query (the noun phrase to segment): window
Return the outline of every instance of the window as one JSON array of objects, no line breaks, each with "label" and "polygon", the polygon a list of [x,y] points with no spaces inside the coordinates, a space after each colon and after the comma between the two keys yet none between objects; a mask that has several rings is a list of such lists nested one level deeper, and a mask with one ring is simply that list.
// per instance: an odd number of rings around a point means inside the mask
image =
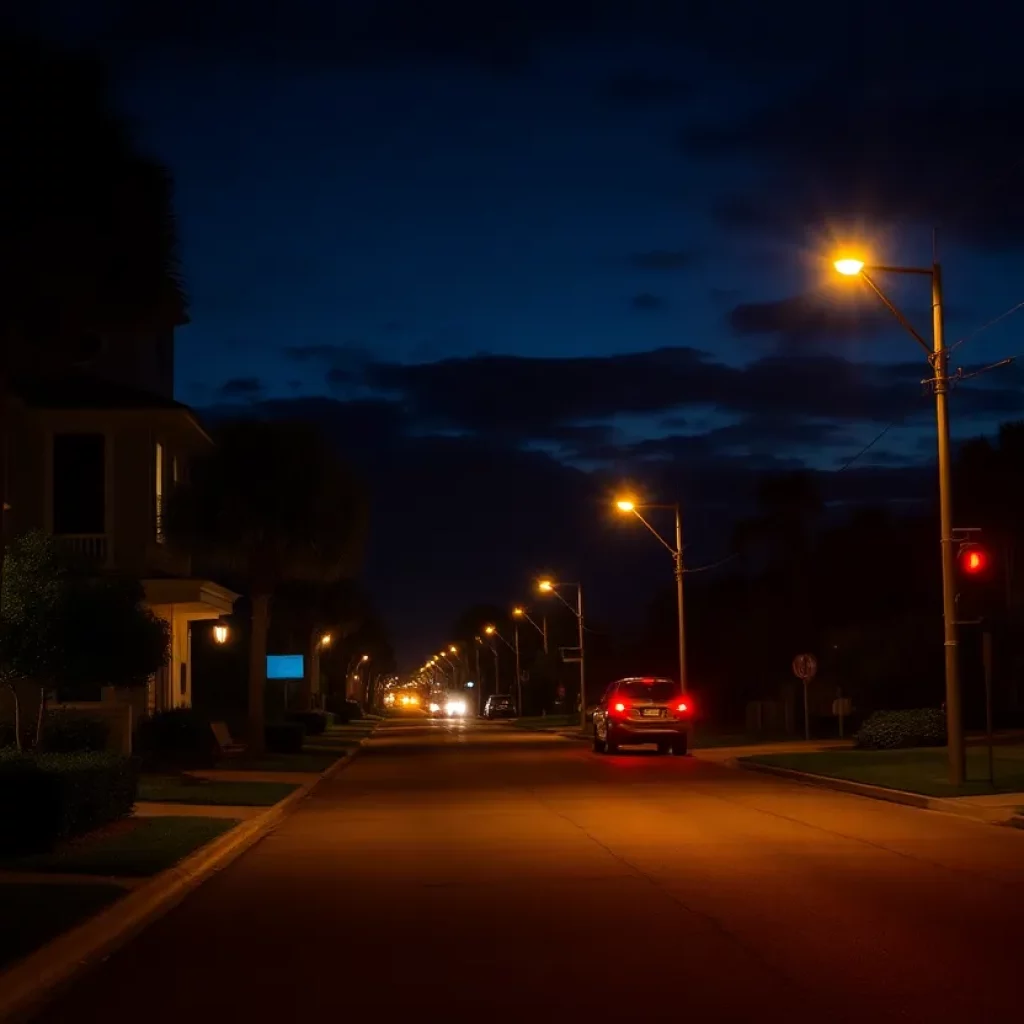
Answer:
[{"label": "window", "polygon": [[155,457],[154,472],[155,490],[154,494],[155,502],[155,538],[158,543],[163,543],[165,539],[163,527],[164,471],[164,449],[162,443],[158,442],[155,445]]},{"label": "window", "polygon": [[53,491],[52,496],[53,533],[60,535],[101,535],[105,533],[105,436],[101,434],[82,434],[58,434],[53,437],[52,460]]},{"label": "window", "polygon": [[672,700],[681,695],[681,689],[677,683],[667,680],[654,680],[648,681],[633,680],[619,683],[618,694],[636,700],[667,701]]}]

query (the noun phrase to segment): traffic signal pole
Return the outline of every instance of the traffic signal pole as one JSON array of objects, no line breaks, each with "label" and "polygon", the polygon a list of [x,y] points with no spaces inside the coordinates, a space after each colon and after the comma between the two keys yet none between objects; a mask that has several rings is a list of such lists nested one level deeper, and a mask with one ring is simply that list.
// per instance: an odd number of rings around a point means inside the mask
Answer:
[{"label": "traffic signal pole", "polygon": [[952,493],[952,466],[948,403],[949,381],[947,351],[944,340],[941,267],[936,261],[931,270],[933,325],[933,350],[932,361],[937,426],[940,517],[945,674],[946,720],[950,784],[960,786],[965,780],[965,754],[960,687],[956,597],[956,553],[954,549]]}]

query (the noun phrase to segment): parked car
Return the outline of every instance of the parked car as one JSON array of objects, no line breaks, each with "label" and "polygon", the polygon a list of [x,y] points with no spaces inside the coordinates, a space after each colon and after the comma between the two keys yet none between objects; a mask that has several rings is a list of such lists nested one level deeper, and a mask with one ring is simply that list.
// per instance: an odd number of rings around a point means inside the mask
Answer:
[{"label": "parked car", "polygon": [[646,677],[634,677],[617,680],[607,688],[593,715],[593,745],[595,752],[613,754],[623,745],[655,744],[661,754],[673,753],[680,756],[687,754],[693,723],[693,700],[683,693],[678,683],[670,679]]},{"label": "parked car", "polygon": [[490,695],[485,702],[483,713],[483,717],[488,719],[516,717],[516,710],[511,697],[507,695],[498,695]]}]

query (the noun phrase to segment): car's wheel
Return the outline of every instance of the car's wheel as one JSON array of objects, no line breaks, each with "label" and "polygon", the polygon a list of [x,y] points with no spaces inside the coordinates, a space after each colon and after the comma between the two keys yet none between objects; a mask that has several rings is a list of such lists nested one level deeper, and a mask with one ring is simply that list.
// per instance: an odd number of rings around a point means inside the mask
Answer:
[{"label": "car's wheel", "polygon": [[604,753],[606,749],[606,743],[599,738],[596,727],[593,730],[593,749],[595,753]]},{"label": "car's wheel", "polygon": [[663,756],[669,754],[671,747],[670,743],[664,742],[659,742],[657,745],[657,753]]},{"label": "car's wheel", "polygon": [[614,739],[610,728],[607,733],[607,737],[604,744],[605,748],[605,753],[612,755],[619,753],[619,745],[618,741]]},{"label": "car's wheel", "polygon": [[688,739],[685,735],[674,740],[672,746],[672,751],[675,756],[686,756],[688,751]]}]

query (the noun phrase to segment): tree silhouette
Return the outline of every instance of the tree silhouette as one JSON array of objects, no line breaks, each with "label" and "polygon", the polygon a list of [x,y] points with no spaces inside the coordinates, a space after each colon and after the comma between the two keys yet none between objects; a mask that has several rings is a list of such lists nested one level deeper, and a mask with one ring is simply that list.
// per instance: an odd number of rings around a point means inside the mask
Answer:
[{"label": "tree silhouette", "polygon": [[328,443],[314,427],[299,423],[252,421],[225,423],[215,435],[215,446],[207,458],[193,465],[191,479],[171,494],[166,513],[166,531],[171,544],[191,552],[198,564],[222,571],[243,582],[250,598],[251,618],[248,682],[249,748],[258,751],[263,748],[267,642],[272,598],[280,585],[296,581],[327,584],[351,574],[361,551],[365,530],[365,502],[352,477],[341,467]]}]

